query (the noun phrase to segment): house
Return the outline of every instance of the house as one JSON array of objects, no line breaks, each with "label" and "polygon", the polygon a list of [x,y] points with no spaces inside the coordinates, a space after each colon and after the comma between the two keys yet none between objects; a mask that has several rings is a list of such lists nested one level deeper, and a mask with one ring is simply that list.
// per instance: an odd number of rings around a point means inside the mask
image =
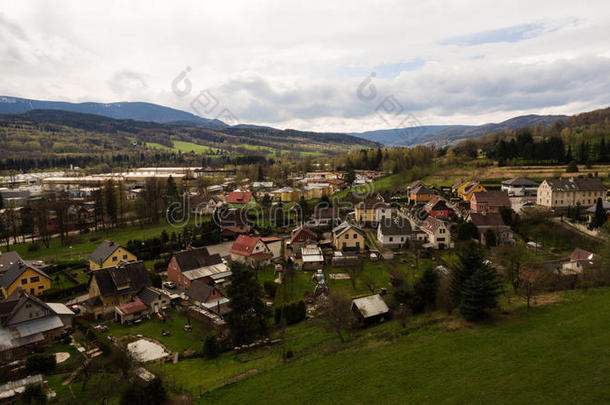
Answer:
[{"label": "house", "polygon": [[127,324],[145,317],[147,318],[154,314],[161,312],[161,310],[166,309],[170,304],[170,299],[169,295],[161,290],[149,286],[142,289],[134,299],[134,301],[115,306],[115,321],[122,324]]},{"label": "house", "polygon": [[583,270],[588,268],[592,268],[599,264],[599,256],[591,252],[579,248],[575,248],[573,252],[571,253],[567,262],[562,264],[562,273],[566,275],[582,274]]},{"label": "house", "polygon": [[[304,270],[314,270],[320,268],[324,265],[324,260],[323,253],[320,247],[316,245],[308,245],[300,248],[300,258],[301,268]],[[299,260],[296,261],[299,262]]]},{"label": "house", "polygon": [[204,283],[193,283],[186,291],[190,301],[203,308],[214,313],[222,318],[225,315],[230,312],[229,299],[223,295],[221,291],[217,288]]},{"label": "house", "polygon": [[423,184],[421,184],[409,190],[409,203],[412,204],[425,203],[431,200],[434,196],[434,192],[429,188]]},{"label": "house", "polygon": [[433,198],[425,204],[424,209],[429,215],[435,218],[449,220],[455,218],[455,211],[451,208],[447,206],[447,202],[436,195],[434,198]]},{"label": "house", "polygon": [[30,264],[22,260],[18,255],[14,256],[11,255],[9,258],[17,259],[14,261],[7,261],[7,265],[2,267],[2,271],[0,277],[0,291],[4,297],[8,297],[19,288],[26,291],[30,294],[38,296],[47,290],[51,288],[51,279],[45,272]]},{"label": "house", "polygon": [[486,192],[487,190],[478,182],[467,182],[465,185],[460,187],[458,191],[458,195],[463,201],[469,202],[472,196],[476,192]]},{"label": "house", "polygon": [[473,213],[471,212],[468,219],[471,222],[476,226],[479,232],[481,243],[486,244],[485,235],[489,229],[495,233],[498,244],[513,242],[513,234],[511,228],[505,224],[500,214],[496,213]]},{"label": "house", "polygon": [[402,217],[398,217],[390,221],[383,221],[379,223],[377,230],[377,239],[384,247],[393,248],[400,248],[411,238],[412,230],[410,222]]},{"label": "house", "polygon": [[369,324],[382,321],[389,317],[389,308],[382,298],[379,294],[378,294],[368,296],[354,299],[351,307],[354,314],[363,324]]},{"label": "house", "polygon": [[451,188],[451,192],[456,195],[459,196],[460,192],[470,183],[470,181],[460,180],[452,185]]},{"label": "house", "polygon": [[547,179],[542,182],[538,188],[537,195],[537,205],[553,208],[562,208],[573,207],[579,205],[590,206],[596,203],[598,198],[602,198],[603,202],[606,198],[606,189],[600,178],[575,178],[565,179],[561,179]]},{"label": "house", "polygon": [[305,197],[306,200],[317,199],[321,198],[325,195],[329,195],[332,191],[331,186],[327,183],[309,183],[304,187]]},{"label": "house", "polygon": [[367,225],[371,225],[376,226],[379,222],[391,217],[392,210],[390,205],[386,203],[383,199],[379,197],[367,198],[363,201],[360,202],[355,205],[355,220],[358,224],[366,226]]},{"label": "house", "polygon": [[365,235],[362,229],[348,222],[344,222],[332,230],[333,244],[336,249],[343,252],[352,251],[358,252],[364,249],[365,245]]},{"label": "house", "polygon": [[251,184],[252,189],[259,190],[268,190],[272,188],[273,188],[274,184],[272,181],[256,181]]},{"label": "house", "polygon": [[424,241],[425,242],[424,247],[427,247],[435,249],[444,249],[453,247],[453,244],[451,240],[451,235],[447,223],[433,217],[429,216],[419,225],[421,231],[425,234]]},{"label": "house", "polygon": [[505,192],[510,196],[514,196],[518,197],[525,196],[536,196],[539,184],[533,181],[526,178],[520,177],[509,179],[502,182],[501,187],[501,191]]},{"label": "house", "polygon": [[193,282],[201,282],[214,286],[217,282],[223,284],[231,274],[230,270],[224,262],[219,254],[210,255],[206,247],[194,249],[189,249],[175,253],[170,260],[168,264],[167,276],[169,280],[174,282],[178,285],[186,288],[190,287]]},{"label": "house", "polygon": [[226,203],[231,207],[235,208],[239,208],[243,207],[247,205],[256,203],[252,192],[246,191],[234,191],[228,194],[226,199]]},{"label": "house", "polygon": [[298,202],[301,196],[301,192],[297,189],[290,187],[284,187],[277,189],[270,192],[274,200],[284,202]]},{"label": "house", "polygon": [[271,260],[281,257],[281,252],[283,244],[283,239],[278,237],[261,237],[261,239],[266,245],[273,255]]},{"label": "house", "polygon": [[334,227],[340,222],[339,211],[337,207],[332,207],[325,203],[319,203],[314,207],[314,211],[312,215],[311,220],[306,223],[307,227],[313,228]]},{"label": "house", "polygon": [[9,295],[6,300],[0,302],[0,363],[4,364],[26,355],[35,350],[40,350],[41,347],[58,339],[67,328],[71,327],[74,313],[64,305],[59,303],[47,304],[32,294],[18,288]]},{"label": "house", "polygon": [[307,227],[302,225],[296,228],[291,232],[290,239],[288,243],[294,252],[300,251],[302,247],[307,245],[316,244],[318,240],[317,235]]},{"label": "house", "polygon": [[219,221],[220,233],[222,238],[236,238],[237,236],[250,233],[251,227],[245,214],[235,209],[220,209],[218,215]]},{"label": "house", "polygon": [[144,288],[152,285],[148,272],[142,261],[135,262],[123,262],[114,267],[108,267],[91,271],[88,284],[89,297],[85,304],[88,311],[94,315],[96,319],[104,317],[110,313],[114,312],[114,307],[133,301]]},{"label": "house", "polygon": [[212,215],[216,210],[222,206],[222,201],[216,197],[209,195],[197,195],[189,197],[189,203],[190,213],[201,216],[202,215]]},{"label": "house", "polygon": [[507,193],[503,191],[492,191],[490,192],[474,192],[470,201],[470,211],[478,213],[499,213],[501,208],[511,208],[511,203]]},{"label": "house", "polygon": [[106,240],[99,245],[88,257],[89,263],[89,269],[92,270],[114,266],[124,262],[132,262],[137,261],[137,257],[119,245],[111,241]]},{"label": "house", "polygon": [[261,237],[253,236],[239,235],[233,244],[230,251],[232,260],[235,261],[246,264],[252,267],[270,264],[271,259],[273,258],[273,254],[269,248],[262,239]]}]

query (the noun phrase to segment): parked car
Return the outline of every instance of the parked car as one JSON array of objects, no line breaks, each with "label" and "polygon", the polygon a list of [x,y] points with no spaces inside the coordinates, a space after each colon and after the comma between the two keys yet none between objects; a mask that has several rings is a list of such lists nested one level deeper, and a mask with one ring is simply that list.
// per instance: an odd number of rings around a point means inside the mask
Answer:
[{"label": "parked car", "polygon": [[176,287],[176,283],[172,281],[166,281],[168,282],[164,282],[163,285],[166,288],[171,289],[175,289]]}]

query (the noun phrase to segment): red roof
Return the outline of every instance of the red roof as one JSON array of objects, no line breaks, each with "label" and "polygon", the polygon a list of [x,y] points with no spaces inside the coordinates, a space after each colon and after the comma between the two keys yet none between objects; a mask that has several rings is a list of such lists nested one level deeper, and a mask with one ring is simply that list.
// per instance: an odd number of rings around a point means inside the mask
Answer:
[{"label": "red roof", "polygon": [[261,238],[253,236],[239,235],[233,244],[230,252],[233,253],[244,256],[251,256],[254,251],[256,245]]},{"label": "red roof", "polygon": [[134,301],[129,303],[128,303],[118,306],[117,308],[121,313],[126,315],[131,314],[132,314],[143,311],[147,309],[147,307],[145,303],[141,301]]},{"label": "red roof", "polygon": [[227,203],[232,204],[245,204],[249,202],[250,202],[252,196],[252,192],[251,192],[234,191],[229,194],[227,198]]},{"label": "red roof", "polygon": [[276,237],[261,237],[261,239],[264,243],[268,243],[277,242],[282,240],[282,238]]}]

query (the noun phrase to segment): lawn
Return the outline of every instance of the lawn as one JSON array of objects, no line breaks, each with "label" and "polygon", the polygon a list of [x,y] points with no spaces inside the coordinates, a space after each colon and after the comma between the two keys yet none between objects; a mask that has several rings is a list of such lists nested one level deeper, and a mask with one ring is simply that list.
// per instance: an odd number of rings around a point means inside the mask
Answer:
[{"label": "lawn", "polygon": [[[212,330],[197,320],[191,320],[192,332],[185,332],[184,327],[187,323],[187,317],[183,314],[172,310],[168,312],[172,319],[164,322],[156,317],[142,321],[139,325],[125,326],[121,325],[115,322],[108,322],[109,331],[106,334],[116,337],[126,336],[129,335],[134,336],[139,334],[159,341],[169,349],[175,352],[182,352],[187,349],[192,349],[199,352],[202,348],[203,340]],[[171,330],[171,336],[162,336],[162,330]]]},{"label": "lawn", "polygon": [[[29,242],[11,246],[11,250],[17,251],[23,259],[40,259],[48,261],[62,257],[66,257],[71,256],[75,258],[80,257],[86,258],[88,254],[92,251],[105,239],[111,240],[119,244],[124,244],[128,241],[134,239],[144,239],[159,236],[164,229],[170,233],[177,230],[163,220],[160,224],[140,226],[136,225],[111,230],[90,232],[86,234],[74,235],[70,236],[68,242],[62,246],[59,238],[55,238],[51,239],[49,248],[44,247],[41,243],[36,244],[41,248],[32,251],[28,250],[32,243]],[[1,251],[6,251],[5,246]]]},{"label": "lawn", "polygon": [[[522,403],[537,404],[606,403],[610,395],[610,387],[607,383],[610,372],[610,311],[599,311],[610,306],[610,287],[586,292],[569,292],[567,301],[534,308],[529,311],[522,307],[507,315],[499,315],[484,324],[462,327],[458,321],[415,329],[411,328],[405,334],[392,322],[361,331],[359,338],[351,340],[338,349],[316,356],[310,356],[302,361],[298,359],[217,390],[202,398],[198,403],[251,403],[279,404],[288,403],[361,403],[466,404],[507,404]],[[326,342],[323,347],[328,347],[332,343]]]}]

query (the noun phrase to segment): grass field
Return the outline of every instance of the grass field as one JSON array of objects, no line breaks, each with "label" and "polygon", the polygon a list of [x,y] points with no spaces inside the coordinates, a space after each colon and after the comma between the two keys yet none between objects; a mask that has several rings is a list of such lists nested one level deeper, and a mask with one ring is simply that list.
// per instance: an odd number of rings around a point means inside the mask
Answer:
[{"label": "grass field", "polygon": [[586,291],[568,292],[566,301],[527,310],[521,307],[506,315],[496,315],[494,319],[480,325],[463,325],[458,321],[434,324],[417,329],[409,328],[405,334],[392,322],[361,331],[358,338],[339,346],[331,340],[322,340],[313,355],[291,361],[286,366],[278,366],[212,392],[197,403],[248,404],[318,403],[467,404],[503,404],[526,403],[531,404],[606,403],[610,395],[610,387],[607,382],[610,374],[610,311],[599,310],[610,306],[610,288]]},{"label": "grass field", "polygon": [[[203,338],[211,332],[201,322],[195,321],[191,322],[193,330],[190,332],[184,331],[184,325],[188,323],[186,316],[180,313],[173,311],[168,312],[172,319],[164,322],[157,318],[152,318],[137,325],[129,326],[124,326],[114,322],[107,323],[109,330],[107,334],[115,337],[119,337],[129,335],[134,336],[140,334],[157,340],[174,352],[182,352],[187,349],[192,349],[198,351],[202,350]],[[171,330],[171,336],[162,336],[162,330]]]},{"label": "grass field", "polygon": [[173,141],[173,147],[169,147],[158,143],[150,142],[145,143],[146,147],[152,149],[159,149],[163,150],[189,153],[192,152],[200,154],[209,152],[215,149],[208,146],[184,141]]},{"label": "grass field", "polygon": [[[177,230],[162,220],[159,224],[139,226],[139,225],[124,227],[111,230],[90,232],[86,234],[73,235],[69,237],[68,243],[62,246],[59,238],[55,238],[51,239],[49,248],[44,247],[41,243],[37,243],[40,249],[30,251],[31,242],[10,246],[11,250],[17,251],[23,259],[34,259],[49,260],[61,257],[85,257],[99,245],[105,239],[111,240],[119,244],[125,244],[128,240],[150,238],[159,236],[163,230],[170,232]],[[1,251],[6,252],[6,246]]]}]

